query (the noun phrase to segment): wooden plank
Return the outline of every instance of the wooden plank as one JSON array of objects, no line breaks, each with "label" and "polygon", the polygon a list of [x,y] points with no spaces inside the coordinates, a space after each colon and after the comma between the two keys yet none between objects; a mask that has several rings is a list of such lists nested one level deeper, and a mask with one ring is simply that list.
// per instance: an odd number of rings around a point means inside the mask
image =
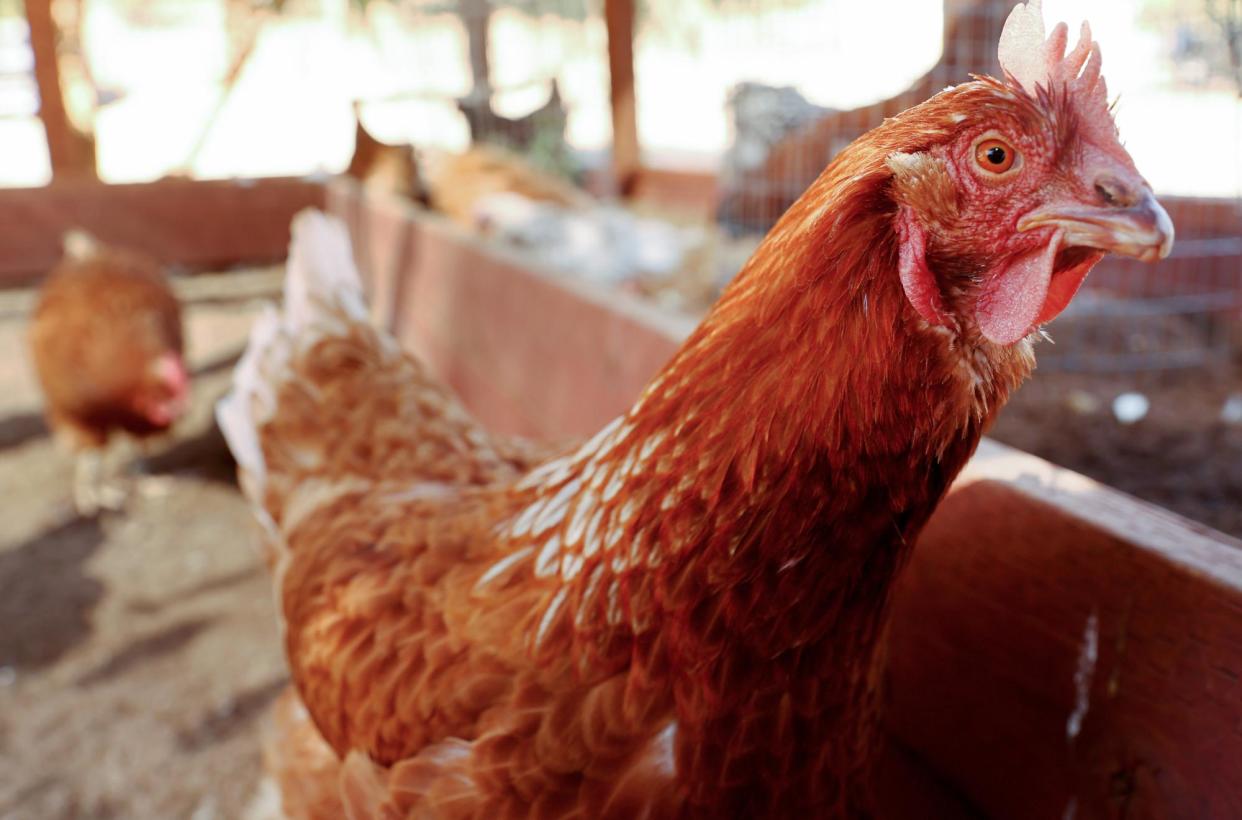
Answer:
[{"label": "wooden plank", "polygon": [[635,0],[605,0],[604,9],[608,38],[613,139],[612,144],[613,167],[617,190],[625,197],[631,193],[635,175],[641,166],[640,145],[638,138],[633,53],[635,14]]},{"label": "wooden plank", "polygon": [[[1242,543],[1009,448],[986,441],[930,523],[893,598],[885,718],[893,740],[880,775],[890,817],[1101,818],[1242,818],[1242,597]],[[333,182],[330,208],[351,218],[361,257],[383,259],[394,268],[370,279],[402,293],[388,304],[401,320],[402,338],[452,383],[475,413],[492,428],[550,438],[587,434],[624,409],[691,327],[629,300],[535,270],[511,253],[479,244],[454,227],[406,209],[404,230],[399,219],[367,217],[378,201],[361,197],[356,186]],[[1085,650],[1089,623],[1094,624],[1094,662]],[[1077,712],[1077,732],[1067,731]]]},{"label": "wooden plank", "polygon": [[998,444],[985,442],[929,525],[895,596],[890,647],[890,728],[989,815],[1010,818],[1242,818],[1242,544],[1070,472]]},{"label": "wooden plank", "polygon": [[353,182],[339,178],[330,185],[329,208],[349,222],[357,244],[355,249],[381,320],[390,315],[401,339],[449,381],[485,424],[498,431],[552,438],[589,434],[630,403],[643,383],[666,361],[694,322],[676,319],[629,295],[602,292],[564,276],[535,270],[525,258],[497,245],[486,244],[444,219],[397,200],[363,194]]},{"label": "wooden plank", "polygon": [[91,181],[56,182],[43,188],[0,189],[0,285],[30,280],[46,272],[61,256],[61,237],[69,228],[81,228],[110,243],[142,249],[163,262],[195,268],[221,268],[236,264],[280,260],[286,254],[291,216],[304,207],[324,205],[325,195],[322,184],[302,179],[278,178],[274,179],[204,181],[169,179],[144,184],[107,185]]}]

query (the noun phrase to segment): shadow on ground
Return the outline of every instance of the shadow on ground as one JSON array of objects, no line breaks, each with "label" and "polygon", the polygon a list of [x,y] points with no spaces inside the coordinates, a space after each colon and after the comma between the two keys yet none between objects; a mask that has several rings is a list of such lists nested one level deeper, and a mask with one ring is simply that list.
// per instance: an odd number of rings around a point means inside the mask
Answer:
[{"label": "shadow on ground", "polygon": [[41,413],[20,413],[0,418],[0,451],[20,446],[31,440],[48,436],[49,431]]},{"label": "shadow on ground", "polygon": [[76,681],[78,686],[87,686],[103,682],[125,673],[130,669],[177,652],[211,624],[216,618],[191,618],[169,626],[156,632],[133,641],[121,648],[102,664],[80,676]]},{"label": "shadow on ground", "polygon": [[147,473],[162,474],[190,473],[201,478],[228,484],[235,483],[236,465],[221,433],[214,422],[196,435],[178,440],[175,444],[143,460],[143,468]]},{"label": "shadow on ground", "polygon": [[105,592],[103,583],[85,573],[85,564],[101,545],[103,536],[99,520],[75,517],[55,525],[0,555],[0,636],[0,666],[12,665],[22,670],[50,664],[91,634],[91,614]]},{"label": "shadow on ground", "polygon": [[196,751],[219,742],[247,728],[254,720],[267,712],[267,708],[290,683],[283,677],[242,691],[231,698],[226,704],[203,715],[195,725],[177,733],[177,746],[184,751]]}]

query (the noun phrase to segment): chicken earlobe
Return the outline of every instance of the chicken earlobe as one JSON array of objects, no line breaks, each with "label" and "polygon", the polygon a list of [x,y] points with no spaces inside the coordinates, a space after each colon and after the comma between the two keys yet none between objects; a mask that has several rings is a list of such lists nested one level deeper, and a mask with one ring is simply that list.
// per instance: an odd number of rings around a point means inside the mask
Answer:
[{"label": "chicken earlobe", "polygon": [[899,240],[899,276],[906,298],[924,320],[933,325],[951,326],[953,322],[946,309],[934,275],[926,262],[926,234],[910,206],[902,205],[899,209],[896,224]]},{"label": "chicken earlobe", "polygon": [[942,219],[951,219],[957,215],[957,191],[943,161],[925,153],[897,153],[888,156],[884,164],[893,175],[891,186],[892,196],[899,206],[894,225],[899,241],[898,273],[906,298],[924,320],[933,325],[954,327],[957,323],[947,309],[936,277],[927,262],[927,229],[920,220],[919,213],[934,215]]},{"label": "chicken earlobe", "polygon": [[976,302],[975,315],[980,331],[988,340],[1001,345],[1010,345],[1020,340],[1030,333],[1042,312],[1049,293],[1056,256],[1061,243],[1061,235],[1059,231],[1046,245],[1024,253],[1002,265],[1000,269],[989,273]]}]

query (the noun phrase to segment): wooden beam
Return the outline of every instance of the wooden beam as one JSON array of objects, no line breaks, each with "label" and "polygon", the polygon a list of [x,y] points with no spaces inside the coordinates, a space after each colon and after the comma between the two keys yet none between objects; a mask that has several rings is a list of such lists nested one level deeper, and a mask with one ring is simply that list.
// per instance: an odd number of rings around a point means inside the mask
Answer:
[{"label": "wooden beam", "polygon": [[55,182],[44,188],[0,189],[0,265],[0,285],[28,281],[46,272],[61,257],[62,235],[70,228],[82,228],[106,242],[142,249],[165,263],[207,270],[242,263],[275,261],[285,257],[291,217],[304,207],[322,206],[325,196],[322,184],[304,179],[199,181],[172,178],[144,184],[108,185],[92,181]]},{"label": "wooden beam", "polygon": [[467,41],[472,79],[471,95],[475,102],[482,102],[490,106],[491,85],[489,51],[489,33],[492,8],[490,0],[461,0],[460,13],[468,35]]},{"label": "wooden beam", "polygon": [[640,146],[637,125],[633,48],[635,24],[635,0],[605,0],[604,7],[608,38],[613,136],[613,168],[618,191],[627,198],[632,191],[636,175],[641,165]]},{"label": "wooden beam", "polygon": [[58,34],[51,12],[51,0],[24,0],[34,61],[36,81],[40,100],[39,115],[45,130],[53,179],[97,179],[94,140],[74,127],[68,116],[64,101],[57,50]]},{"label": "wooden beam", "polygon": [[366,194],[353,182],[337,178],[329,187],[329,210],[345,218],[355,238],[355,249],[377,318],[396,330],[401,340],[443,374],[486,425],[496,430],[550,439],[593,433],[632,400],[640,386],[672,353],[694,322],[676,319],[631,295],[609,293],[532,269],[524,258],[496,245],[485,245],[446,219],[391,197]]}]

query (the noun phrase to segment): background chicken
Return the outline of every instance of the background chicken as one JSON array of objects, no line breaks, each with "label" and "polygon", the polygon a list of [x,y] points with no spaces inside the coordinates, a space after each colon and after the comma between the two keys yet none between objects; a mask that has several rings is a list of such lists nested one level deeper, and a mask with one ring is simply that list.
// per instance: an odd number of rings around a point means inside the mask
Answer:
[{"label": "background chicken", "polygon": [[511,151],[492,145],[477,145],[462,153],[424,151],[422,156],[430,206],[467,228],[478,227],[477,207],[490,196],[503,193],[519,195],[527,200],[568,208],[589,206],[595,202],[593,198],[561,177],[536,167]]},{"label": "background chicken", "polygon": [[[343,228],[311,215],[296,223],[284,313],[271,312],[258,326],[219,417],[274,550],[288,661],[306,715],[342,764],[339,795],[356,817],[853,817],[865,814],[880,642],[891,585],[928,517],[996,414],[1034,365],[1032,334],[1063,309],[1105,250],[1153,260],[1169,253],[1173,227],[1117,139],[1089,31],[1067,56],[1064,25],[1046,39],[1037,1],[1014,10],[1000,43],[1005,82],[983,78],[949,89],[863,136],[839,156],[776,226],[706,319],[630,409],[588,442],[528,470],[509,458],[389,339],[369,328]],[[301,785],[338,775],[321,746]],[[299,784],[293,763],[279,768],[289,787]]]},{"label": "background chicken", "polygon": [[123,499],[123,491],[105,482],[102,474],[104,450],[114,432],[144,437],[167,430],[186,410],[189,380],[182,355],[182,330],[179,304],[155,260],[139,253],[102,246],[83,233],[67,235],[65,258],[43,285],[33,316],[29,337],[33,362],[44,394],[48,423],[78,456],[73,499],[79,512],[90,515],[102,507],[117,507]]},{"label": "background chicken", "polygon": [[353,108],[355,123],[355,148],[344,174],[357,180],[368,189],[398,194],[425,205],[428,195],[420,174],[416,151],[412,145],[399,145],[385,143],[373,136],[366,128],[363,122],[360,101],[354,101]]}]

